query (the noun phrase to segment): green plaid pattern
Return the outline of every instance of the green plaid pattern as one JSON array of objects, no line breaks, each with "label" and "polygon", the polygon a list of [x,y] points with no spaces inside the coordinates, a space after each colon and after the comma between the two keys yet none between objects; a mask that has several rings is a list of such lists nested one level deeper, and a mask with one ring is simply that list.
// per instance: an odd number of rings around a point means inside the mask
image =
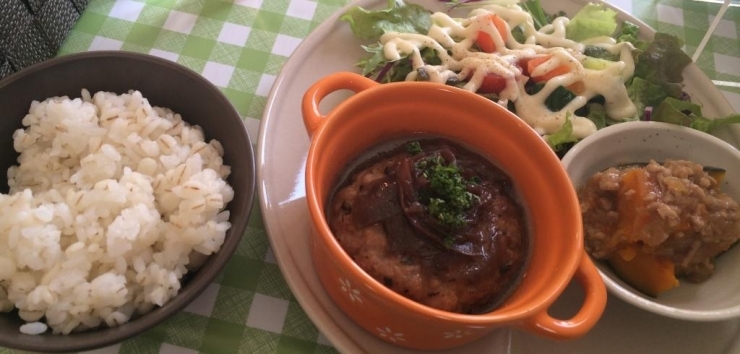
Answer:
[{"label": "green plaid pattern", "polygon": [[[633,10],[648,24],[657,30],[677,35],[685,40],[685,50],[689,55],[693,55],[704,36],[707,29],[714,19],[714,15],[718,13],[722,0],[717,0],[713,2],[701,1],[671,0],[651,1],[632,0]],[[723,90],[729,92],[728,96],[737,109],[739,96],[733,94],[740,94],[740,61],[740,1],[732,1],[732,5],[725,14],[696,62],[704,72]]]},{"label": "green plaid pattern", "polygon": [[[316,26],[349,1],[344,0],[112,0],[80,0],[75,2],[88,5],[57,54],[61,55],[92,50],[113,49],[147,53],[178,62],[203,75],[220,88],[241,114],[251,134],[255,137],[268,95],[274,80],[294,49]],[[288,288],[272,255],[258,206],[256,204],[250,225],[233,258],[216,280],[195,303],[163,324],[139,336],[94,353],[332,353],[336,351],[305,314]],[[720,4],[682,0],[614,0],[620,5],[658,30],[673,33],[685,39],[687,53],[694,53]],[[699,59],[699,64],[712,79],[740,83],[740,9],[732,6]],[[732,87],[722,87],[732,95],[740,91]],[[0,347],[0,353],[12,352]]]}]

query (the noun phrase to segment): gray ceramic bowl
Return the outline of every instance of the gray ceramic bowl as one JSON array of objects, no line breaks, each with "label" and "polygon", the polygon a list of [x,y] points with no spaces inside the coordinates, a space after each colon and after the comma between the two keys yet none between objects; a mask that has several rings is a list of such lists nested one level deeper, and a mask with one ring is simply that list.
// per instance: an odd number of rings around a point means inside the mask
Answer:
[{"label": "gray ceramic bowl", "polygon": [[198,74],[178,64],[148,55],[125,52],[91,52],[56,58],[33,66],[0,81],[0,175],[0,191],[8,193],[6,170],[16,162],[17,153],[13,150],[12,133],[22,127],[21,122],[33,100],[41,100],[54,96],[79,97],[82,87],[93,93],[101,90],[120,93],[133,89],[140,90],[152,105],[168,107],[181,114],[186,122],[202,126],[207,140],[216,139],[222,143],[225,152],[223,161],[232,168],[228,181],[234,190],[234,198],[228,205],[232,226],[220,251],[210,257],[200,270],[186,276],[179,294],[162,307],[118,327],[100,329],[68,335],[30,335],[21,334],[18,329],[23,322],[15,313],[0,314],[0,346],[26,350],[63,352],[87,350],[112,344],[141,333],[177,313],[193,300],[207,287],[226,264],[236,248],[247,226],[253,203],[255,180],[255,169],[252,143],[239,115],[224,95],[213,85]]},{"label": "gray ceramic bowl", "polygon": [[[562,162],[575,186],[581,186],[595,173],[607,168],[624,164],[672,159],[683,159],[693,161],[705,166],[719,167],[726,170],[727,176],[720,188],[736,201],[740,199],[740,150],[714,136],[689,128],[661,122],[626,122],[604,128],[581,141],[563,157]],[[740,297],[738,293],[740,286],[740,247],[734,246],[717,258],[715,271],[711,277],[702,283],[694,284],[684,281],[677,287],[666,292],[655,298],[644,295],[619,278],[605,262],[595,262],[610,293],[635,306],[667,317],[695,321],[717,321],[740,317]]]}]

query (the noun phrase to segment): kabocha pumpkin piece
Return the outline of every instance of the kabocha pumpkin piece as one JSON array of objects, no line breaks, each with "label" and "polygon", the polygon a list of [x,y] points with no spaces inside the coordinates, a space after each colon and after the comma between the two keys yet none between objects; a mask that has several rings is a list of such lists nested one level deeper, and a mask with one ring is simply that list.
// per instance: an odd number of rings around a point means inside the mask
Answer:
[{"label": "kabocha pumpkin piece", "polygon": [[626,249],[616,253],[608,259],[609,265],[621,279],[637,290],[647,295],[654,297],[679,285],[679,282],[675,276],[675,265],[670,259],[657,258],[630,247]]},{"label": "kabocha pumpkin piece", "polygon": [[[724,181],[726,170],[722,168],[709,166],[703,166],[703,171],[716,180],[719,185]],[[622,164],[615,167],[617,168],[626,169],[631,167],[635,167],[639,168],[647,166],[648,163],[631,163],[627,164]]]},{"label": "kabocha pumpkin piece", "polygon": [[726,170],[721,168],[704,166],[704,170],[705,172],[716,180],[718,184],[721,184],[724,180],[726,172]]},{"label": "kabocha pumpkin piece", "polygon": [[[675,265],[670,259],[659,259],[645,253],[630,245],[621,249],[608,259],[610,265],[620,278],[638,290],[650,296],[656,297],[661,293],[678,285],[678,281],[675,276]],[[651,220],[651,214],[647,208],[647,197],[650,192],[651,184],[644,170],[640,168],[635,168],[627,170],[622,178],[619,192],[621,196],[617,202],[617,209],[620,215],[617,231],[618,239],[626,240],[630,243],[634,243],[640,233],[645,232]]]},{"label": "kabocha pumpkin piece", "polygon": [[645,172],[641,169],[632,169],[624,173],[619,190],[621,197],[617,199],[617,210],[620,216],[616,232],[618,240],[626,240],[630,242],[634,242],[636,237],[650,221],[651,216],[647,209],[646,198],[649,192],[649,186]]}]

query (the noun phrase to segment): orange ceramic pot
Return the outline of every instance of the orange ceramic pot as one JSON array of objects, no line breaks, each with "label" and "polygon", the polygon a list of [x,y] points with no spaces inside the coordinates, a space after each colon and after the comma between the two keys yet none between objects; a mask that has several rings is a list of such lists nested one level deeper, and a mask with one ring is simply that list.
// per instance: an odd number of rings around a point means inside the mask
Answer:
[{"label": "orange ceramic pot", "polygon": [[[408,348],[429,350],[450,348],[473,341],[502,326],[513,326],[548,337],[565,339],[578,337],[589,331],[600,318],[606,303],[605,287],[598,272],[584,251],[581,214],[576,194],[558,158],[536,132],[512,113],[487,99],[457,88],[433,83],[405,82],[380,85],[354,73],[337,73],[317,81],[305,94],[302,104],[304,123],[312,139],[306,165],[306,189],[308,205],[313,227],[311,253],[320,281],[334,302],[358,324],[381,339]],[[491,312],[471,315],[446,312],[422,305],[392,291],[366,273],[354,263],[332,234],[325,217],[324,207],[345,166],[365,150],[387,141],[412,136],[416,134],[434,135],[462,143],[485,156],[510,175],[522,199],[531,232],[531,257],[519,286],[505,302]],[[574,276],[585,290],[585,299],[579,311],[570,319],[554,319],[546,312]],[[344,89],[356,92],[325,116],[319,110],[320,102],[329,94]]]}]

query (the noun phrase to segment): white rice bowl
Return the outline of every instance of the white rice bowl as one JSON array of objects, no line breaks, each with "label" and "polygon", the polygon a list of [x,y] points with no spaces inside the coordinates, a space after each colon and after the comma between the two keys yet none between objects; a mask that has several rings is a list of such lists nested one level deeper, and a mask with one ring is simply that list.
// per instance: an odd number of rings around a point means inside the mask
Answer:
[{"label": "white rice bowl", "polygon": [[226,204],[233,199],[234,191],[225,181],[231,169],[223,164],[223,148],[218,141],[205,142],[201,127],[188,125],[179,115],[166,108],[152,107],[138,90],[120,95],[100,91],[92,96],[84,89],[81,98],[55,97],[42,102],[34,101],[22,122],[25,129],[18,129],[13,136],[19,164],[8,169],[9,194],[0,194],[0,308],[4,312],[16,309],[26,324],[21,327],[21,333],[41,334],[50,327],[54,333],[66,334],[102,326],[116,326],[167,302],[179,292],[182,275],[199,267],[208,256],[220,249],[230,225]]}]

